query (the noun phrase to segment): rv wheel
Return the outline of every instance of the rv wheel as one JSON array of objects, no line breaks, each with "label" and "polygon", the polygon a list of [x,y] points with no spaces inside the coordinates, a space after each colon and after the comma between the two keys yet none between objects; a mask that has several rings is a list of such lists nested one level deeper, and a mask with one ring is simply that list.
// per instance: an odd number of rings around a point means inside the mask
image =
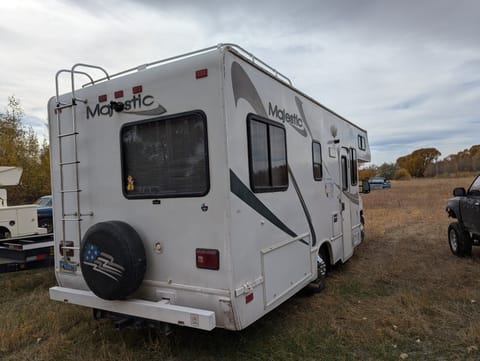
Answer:
[{"label": "rv wheel", "polygon": [[95,224],[87,231],[82,241],[80,260],[82,273],[85,280],[91,291],[101,298],[111,300],[125,298],[139,287],[143,279],[146,268],[146,257],[142,241],[136,231],[129,224],[119,221],[108,221]]}]

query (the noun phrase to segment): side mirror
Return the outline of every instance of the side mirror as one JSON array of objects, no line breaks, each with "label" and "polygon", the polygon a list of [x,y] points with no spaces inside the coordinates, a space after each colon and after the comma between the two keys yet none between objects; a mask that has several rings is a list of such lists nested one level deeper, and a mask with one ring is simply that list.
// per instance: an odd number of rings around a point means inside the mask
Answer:
[{"label": "side mirror", "polygon": [[369,184],[368,180],[363,180],[362,183],[362,188],[361,193],[369,193],[370,191],[370,182]]},{"label": "side mirror", "polygon": [[457,188],[456,187],[453,191],[453,196],[456,197],[462,197],[466,196],[466,192],[465,188],[461,187]]}]

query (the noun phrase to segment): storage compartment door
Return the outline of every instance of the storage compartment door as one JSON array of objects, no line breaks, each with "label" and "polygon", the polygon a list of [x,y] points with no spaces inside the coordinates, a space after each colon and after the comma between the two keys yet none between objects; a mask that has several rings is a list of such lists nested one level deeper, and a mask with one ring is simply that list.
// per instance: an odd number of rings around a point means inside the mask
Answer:
[{"label": "storage compartment door", "polygon": [[300,284],[312,277],[312,260],[310,254],[311,245],[309,235],[305,234],[289,240],[281,242],[265,249],[261,250],[262,260],[262,268],[264,280],[265,306],[267,308],[281,298],[286,295]]}]

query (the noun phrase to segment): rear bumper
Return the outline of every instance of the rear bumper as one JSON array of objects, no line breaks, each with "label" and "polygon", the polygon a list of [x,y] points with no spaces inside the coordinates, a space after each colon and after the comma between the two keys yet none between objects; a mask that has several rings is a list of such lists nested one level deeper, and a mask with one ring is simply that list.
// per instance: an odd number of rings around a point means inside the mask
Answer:
[{"label": "rear bumper", "polygon": [[108,301],[100,298],[91,292],[82,290],[60,287],[50,287],[50,298],[54,300],[113,312],[137,317],[159,321],[206,330],[212,330],[216,326],[215,313],[212,311],[175,305],[170,304],[168,300],[163,300],[156,302],[136,299]]}]

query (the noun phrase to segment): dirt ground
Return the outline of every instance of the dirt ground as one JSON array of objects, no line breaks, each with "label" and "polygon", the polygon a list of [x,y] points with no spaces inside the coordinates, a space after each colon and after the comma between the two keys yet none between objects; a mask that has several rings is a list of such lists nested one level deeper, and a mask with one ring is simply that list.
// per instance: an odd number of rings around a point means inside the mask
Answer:
[{"label": "dirt ground", "polygon": [[218,330],[207,332],[177,327],[171,335],[166,336],[153,330],[113,330],[108,321],[93,321],[91,310],[48,300],[48,288],[55,284],[53,269],[34,270],[0,275],[0,360],[252,360],[480,360],[480,289],[477,277],[480,269],[480,249],[474,248],[472,258],[459,258],[452,255],[447,242],[448,219],[445,204],[455,186],[468,186],[472,178],[452,179],[421,179],[392,183],[392,189],[374,191],[363,196],[366,222],[366,239],[356,250],[354,256],[345,264],[334,267],[328,276],[326,289],[320,294],[309,296],[302,293],[292,298],[243,331],[237,332]]}]

